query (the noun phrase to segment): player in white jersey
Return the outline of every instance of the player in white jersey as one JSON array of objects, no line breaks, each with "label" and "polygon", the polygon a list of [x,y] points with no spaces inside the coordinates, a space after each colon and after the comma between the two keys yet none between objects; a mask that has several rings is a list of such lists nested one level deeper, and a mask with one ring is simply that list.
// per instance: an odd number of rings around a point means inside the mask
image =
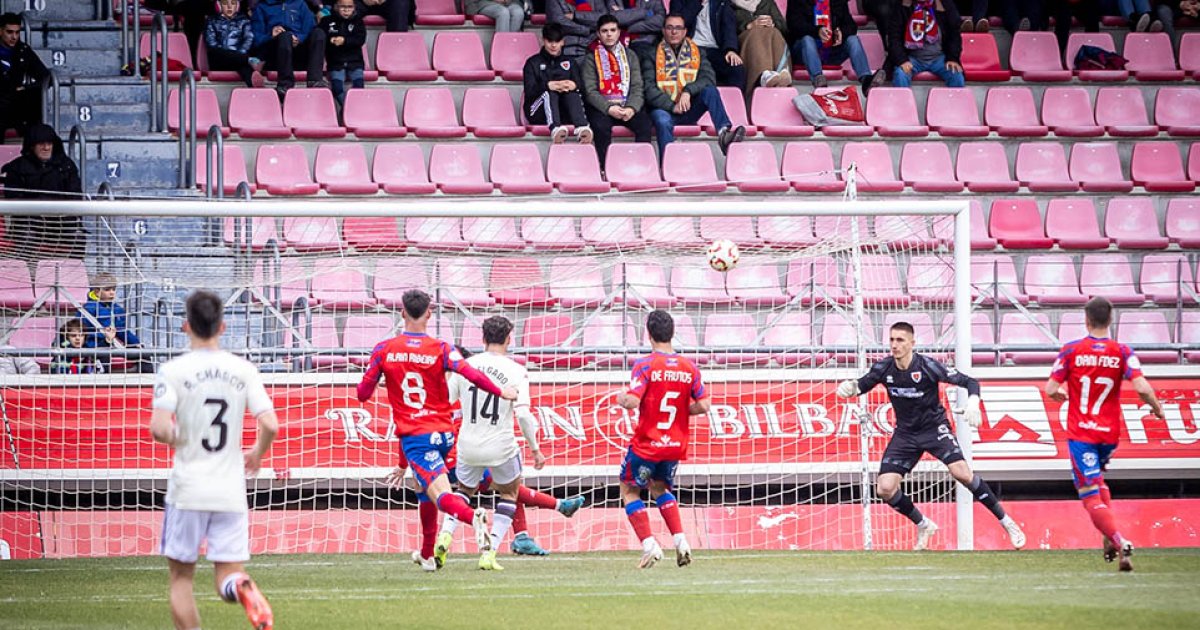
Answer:
[{"label": "player in white jersey", "polygon": [[[207,541],[206,558],[214,563],[216,592],[228,603],[241,602],[254,629],[269,630],[274,626],[271,608],[252,579],[244,571],[243,563],[249,560],[248,509],[246,495],[246,475],[258,474],[262,459],[278,432],[278,421],[256,366],[219,348],[219,338],[224,329],[222,300],[210,291],[198,291],[187,297],[184,330],[191,340],[191,351],[160,366],[154,385],[151,431],[154,440],[174,448],[174,464],[169,478],[160,551],[168,560],[170,575],[170,604],[176,629],[189,630],[201,627],[193,592],[194,571],[202,542]],[[259,434],[253,448],[242,453],[243,418],[247,409],[256,419]]]},{"label": "player in white jersey", "polygon": [[500,494],[493,520],[491,549],[482,552],[478,568],[486,570],[504,570],[496,561],[496,550],[511,527],[521,485],[521,450],[516,440],[513,420],[514,412],[534,457],[534,468],[540,470],[546,462],[537,442],[537,423],[530,411],[529,379],[525,368],[506,356],[514,325],[504,316],[493,316],[484,321],[482,327],[486,351],[466,359],[471,366],[484,373],[500,387],[511,386],[517,389],[517,400],[510,401],[482,391],[461,376],[455,375],[449,381],[449,400],[461,403],[462,422],[457,441],[457,476],[460,487],[467,495],[474,495],[486,473],[490,470],[493,488]]}]

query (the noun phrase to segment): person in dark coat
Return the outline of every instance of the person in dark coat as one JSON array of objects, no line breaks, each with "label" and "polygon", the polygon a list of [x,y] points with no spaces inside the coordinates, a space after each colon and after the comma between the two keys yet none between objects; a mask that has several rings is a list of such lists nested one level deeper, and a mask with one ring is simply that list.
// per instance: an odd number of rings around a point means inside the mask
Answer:
[{"label": "person in dark coat", "polygon": [[20,40],[22,25],[21,17],[14,13],[5,13],[0,18],[0,83],[0,144],[7,129],[14,129],[23,136],[30,125],[41,122],[41,82],[50,74],[36,54],[28,45]]},{"label": "person in dark coat", "polygon": [[204,34],[209,68],[213,70],[236,71],[241,79],[250,87],[262,87],[264,82],[262,60],[248,56],[255,40],[249,16],[240,11],[240,0],[220,0],[220,13],[209,17]]},{"label": "person in dark coat", "polygon": [[325,55],[333,93],[339,105],[344,105],[347,81],[354,88],[363,88],[365,65],[363,50],[366,40],[366,26],[354,0],[338,0],[331,15],[322,18],[319,27],[326,35]]},{"label": "person in dark coat", "polygon": [[[79,199],[82,193],[82,184],[77,166],[67,155],[62,141],[51,126],[39,123],[31,126],[26,133],[21,155],[4,165],[0,170],[4,180],[4,197],[10,199],[55,199],[66,200]],[[84,249],[81,219],[76,216],[11,216],[9,225],[13,242],[24,242],[38,244],[52,256],[82,257]]]},{"label": "person in dark coat", "polygon": [[567,138],[569,124],[575,126],[575,135],[582,144],[590,144],[593,136],[586,117],[582,94],[583,81],[581,74],[581,65],[577,59],[569,59],[562,54],[565,42],[563,29],[558,24],[550,23],[544,26],[542,32],[543,45],[541,50],[527,59],[523,67],[523,85],[525,116],[531,124],[549,126],[553,143],[560,144]]},{"label": "person in dark coat", "polygon": [[688,30],[686,35],[698,45],[715,72],[717,85],[737,87],[740,91],[745,88],[746,79],[745,68],[739,52],[740,48],[735,13],[728,0],[678,0],[672,3],[672,10],[683,16]]}]

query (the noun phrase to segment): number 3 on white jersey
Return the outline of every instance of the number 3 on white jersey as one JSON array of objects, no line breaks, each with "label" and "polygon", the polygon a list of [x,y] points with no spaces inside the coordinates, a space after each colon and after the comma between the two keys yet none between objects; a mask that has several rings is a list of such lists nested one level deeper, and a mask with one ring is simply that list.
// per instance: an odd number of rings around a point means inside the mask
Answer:
[{"label": "number 3 on white jersey", "polygon": [[670,429],[675,421],[676,417],[677,408],[670,404],[672,400],[680,396],[680,392],[666,392],[660,402],[660,412],[667,414],[668,419],[657,423],[656,428],[663,431]]},{"label": "number 3 on white jersey", "polygon": [[401,389],[403,393],[403,402],[405,405],[418,410],[423,409],[427,396],[422,377],[419,373],[411,372],[406,372],[401,383]]},{"label": "number 3 on white jersey", "polygon": [[[1114,380],[1108,377],[1098,377],[1094,380],[1096,384],[1104,387],[1095,401],[1091,411],[1092,415],[1098,414],[1104,401],[1113,389],[1115,384]],[[1092,380],[1087,376],[1082,376],[1080,380],[1081,390],[1079,405],[1079,411],[1083,414],[1088,414],[1088,404],[1090,395]]]}]

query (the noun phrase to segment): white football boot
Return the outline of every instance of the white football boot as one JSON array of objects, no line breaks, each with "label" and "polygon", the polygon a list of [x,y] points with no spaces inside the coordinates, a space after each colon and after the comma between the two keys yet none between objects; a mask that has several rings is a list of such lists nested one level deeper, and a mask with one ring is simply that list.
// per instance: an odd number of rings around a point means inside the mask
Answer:
[{"label": "white football boot", "polygon": [[922,551],[927,549],[930,541],[939,528],[936,523],[930,519],[926,518],[921,525],[918,525],[918,537],[913,549],[916,551]]}]

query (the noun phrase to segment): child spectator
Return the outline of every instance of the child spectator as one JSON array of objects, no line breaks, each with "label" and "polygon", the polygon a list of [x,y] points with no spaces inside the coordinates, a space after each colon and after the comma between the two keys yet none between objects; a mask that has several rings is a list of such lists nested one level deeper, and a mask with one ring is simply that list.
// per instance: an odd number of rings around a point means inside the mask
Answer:
[{"label": "child spectator", "polygon": [[[125,309],[116,302],[116,279],[111,273],[99,273],[92,284],[94,288],[88,294],[88,300],[84,305],[84,311],[98,322],[99,329],[95,328],[86,315],[80,315],[86,323],[85,329],[88,334],[85,344],[87,348],[126,348],[141,347],[141,343],[136,333],[128,329]],[[143,372],[153,372],[152,366],[146,361],[137,361],[134,371]]]},{"label": "child spectator", "polygon": [[351,83],[353,88],[364,88],[364,64],[363,50],[366,40],[366,29],[362,16],[357,12],[354,0],[337,0],[332,13],[321,20],[319,28],[325,32],[327,44],[325,52],[332,90],[339,105],[344,104],[347,78]]},{"label": "child spectator", "polygon": [[256,58],[248,56],[254,40],[250,19],[245,13],[240,12],[240,0],[220,0],[219,5],[220,12],[208,18],[204,35],[209,66],[212,70],[221,70],[236,71],[248,87],[263,87],[264,79],[262,74],[263,62]]},{"label": "child spectator", "polygon": [[[101,363],[95,357],[71,356],[57,352],[50,366],[50,373],[55,374],[91,374],[100,373],[104,371]],[[57,347],[65,349],[84,349],[87,337],[83,321],[79,319],[70,319],[59,328]]]},{"label": "child spectator", "polygon": [[538,125],[543,124],[550,126],[552,140],[555,144],[562,143],[568,134],[568,125],[575,125],[575,134],[582,144],[590,144],[593,136],[586,117],[581,90],[582,86],[581,65],[578,61],[564,56],[565,34],[558,24],[549,23],[544,26],[542,32],[543,47],[540,51],[526,60],[523,71],[525,114],[530,123]]},{"label": "child spectator", "polygon": [[895,87],[910,87],[913,77],[923,71],[929,71],[943,80],[948,87],[965,87],[965,77],[960,61],[962,46],[959,18],[954,4],[943,4],[942,0],[901,0],[891,18],[888,54],[894,66],[892,81]]}]

